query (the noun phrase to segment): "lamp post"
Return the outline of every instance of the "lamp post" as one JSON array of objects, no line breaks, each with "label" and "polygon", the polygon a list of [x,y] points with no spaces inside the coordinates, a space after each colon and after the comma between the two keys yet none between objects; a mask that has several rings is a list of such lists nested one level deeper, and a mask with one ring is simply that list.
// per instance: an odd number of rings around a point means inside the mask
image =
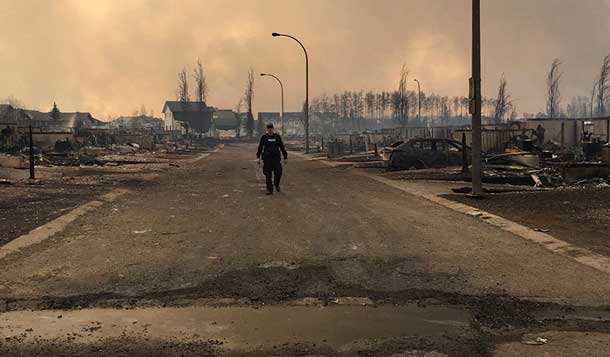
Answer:
[{"label": "lamp post", "polygon": [[279,78],[273,74],[261,73],[260,75],[261,77],[268,76],[273,78],[276,79],[280,86],[281,90],[281,117],[280,117],[282,125],[282,135],[285,135],[285,131],[284,112],[284,91],[283,84]]},{"label": "lamp post", "polygon": [[420,126],[421,124],[421,90],[420,81],[419,83],[418,79],[414,79],[415,83],[416,81],[418,85],[418,118],[420,122]]},{"label": "lamp post", "polygon": [[307,51],[303,44],[296,38],[292,36],[287,34],[283,34],[274,32],[272,35],[274,37],[287,37],[292,39],[298,43],[302,48],[304,52],[305,56],[306,72],[306,87],[305,110],[305,121],[304,119],[305,125],[305,153],[309,153],[309,74],[308,55]]},{"label": "lamp post", "polygon": [[476,197],[483,195],[482,184],[481,140],[481,111],[482,107],[481,82],[481,38],[480,15],[480,0],[473,0],[472,17],[472,71],[471,92],[472,110],[471,112],[472,116],[472,195]]}]

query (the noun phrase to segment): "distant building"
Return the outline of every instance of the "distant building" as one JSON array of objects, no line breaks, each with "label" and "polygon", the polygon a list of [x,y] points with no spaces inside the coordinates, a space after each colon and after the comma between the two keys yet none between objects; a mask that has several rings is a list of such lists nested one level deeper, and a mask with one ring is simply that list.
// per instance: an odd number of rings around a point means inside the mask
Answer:
[{"label": "distant building", "polygon": [[210,135],[215,137],[222,138],[238,137],[240,134],[240,119],[237,113],[232,110],[228,109],[214,109],[214,112],[212,116],[212,122],[210,130]]},{"label": "distant building", "polygon": [[285,126],[285,131],[286,135],[299,135],[304,133],[304,129],[303,125],[304,115],[302,112],[285,112],[282,120],[279,112],[258,112],[258,120],[262,120],[264,124],[273,123],[275,128],[277,132],[282,132],[282,121]]},{"label": "distant building", "polygon": [[218,110],[215,110],[212,116],[212,125],[215,130],[235,130],[240,126],[240,121],[236,113],[231,110],[222,109]]},{"label": "distant building", "polygon": [[168,131],[184,133],[191,130],[200,134],[207,133],[210,128],[213,112],[213,108],[209,107],[204,103],[200,102],[194,102],[166,101],[162,110],[164,116],[165,130]]},{"label": "distant building", "polygon": [[135,131],[149,131],[160,132],[164,130],[164,123],[162,119],[143,115],[139,116],[124,116],[117,118],[108,123],[110,129],[118,130]]},{"label": "distant building", "polygon": [[257,120],[262,121],[266,124],[271,123],[273,123],[275,127],[275,125],[281,125],[280,120],[280,113],[278,112],[258,112]]},{"label": "distant building", "polygon": [[0,104],[0,125],[5,126],[24,126],[31,125],[31,118],[27,115],[23,109],[15,108],[8,104]]},{"label": "distant building", "polygon": [[84,112],[79,112],[65,113],[60,111],[55,104],[53,108],[50,112],[42,112],[34,110],[19,109],[15,108],[10,105],[0,105],[0,124],[5,125],[10,125],[24,127],[30,125],[37,128],[62,129],[90,129],[105,128],[107,124],[94,118],[90,113]]}]

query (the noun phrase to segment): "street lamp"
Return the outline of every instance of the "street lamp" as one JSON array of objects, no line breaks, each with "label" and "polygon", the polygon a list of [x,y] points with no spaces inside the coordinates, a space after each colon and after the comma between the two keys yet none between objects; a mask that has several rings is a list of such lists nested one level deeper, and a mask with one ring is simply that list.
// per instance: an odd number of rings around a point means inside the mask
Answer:
[{"label": "street lamp", "polygon": [[292,39],[298,43],[302,48],[304,52],[305,56],[306,72],[306,88],[305,109],[305,153],[309,153],[309,74],[308,55],[307,51],[303,44],[296,38],[292,36],[287,34],[283,34],[274,32],[272,35],[274,37],[287,37]]},{"label": "street lamp", "polygon": [[281,89],[281,115],[282,131],[282,135],[285,135],[285,131],[284,112],[284,91],[283,84],[279,78],[273,74],[261,73],[260,76],[262,77],[267,76],[275,78],[279,84]]},{"label": "street lamp", "polygon": [[419,83],[418,79],[414,79],[415,83],[416,81],[418,85],[418,118],[421,126],[421,90],[420,81]]},{"label": "street lamp", "polygon": [[480,0],[472,0],[472,77],[470,85],[471,97],[470,95],[471,104],[472,124],[472,194],[475,197],[483,195],[482,182],[481,142],[481,111],[482,107],[481,82],[481,36],[480,13]]}]

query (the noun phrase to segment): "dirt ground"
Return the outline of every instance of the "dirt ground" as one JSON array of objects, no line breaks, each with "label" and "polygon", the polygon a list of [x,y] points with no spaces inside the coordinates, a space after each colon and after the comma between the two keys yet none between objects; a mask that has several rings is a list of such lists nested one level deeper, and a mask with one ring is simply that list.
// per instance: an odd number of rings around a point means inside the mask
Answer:
[{"label": "dirt ground", "polygon": [[0,245],[6,244],[12,240],[51,220],[56,218],[86,202],[93,200],[98,196],[115,188],[127,188],[152,184],[144,176],[109,175],[101,176],[43,180],[35,184],[29,184],[25,182],[17,182],[11,185],[3,185],[0,189]]},{"label": "dirt ground", "polygon": [[30,231],[99,196],[116,188],[131,189],[154,185],[154,178],[163,172],[180,166],[183,162],[196,158],[198,154],[194,152],[185,154],[159,154],[155,156],[148,154],[144,154],[128,156],[119,156],[124,160],[152,161],[151,163],[133,164],[123,164],[111,166],[87,166],[77,167],[67,166],[63,167],[57,166],[50,169],[46,168],[40,169],[48,173],[55,173],[50,177],[46,177],[31,183],[25,180],[10,180],[0,185],[0,246]]},{"label": "dirt ground", "polygon": [[[53,237],[0,259],[0,348],[0,355],[231,355],[422,356],[492,356],[496,345],[521,341],[523,335],[545,331],[610,332],[608,310],[610,291],[607,275],[522,240],[506,232],[341,167],[332,167],[291,154],[285,169],[282,194],[264,196],[264,179],[255,157],[255,145],[228,145],[207,159],[162,174],[149,185],[135,185],[121,198],[81,217]],[[175,338],[168,336],[168,309],[197,307],[244,308],[255,318],[274,306],[281,311],[271,317],[285,324],[273,329],[271,322],[244,324],[266,337],[234,347],[241,335],[229,333],[236,328],[232,318],[207,320],[194,318],[179,320]],[[397,336],[385,331],[384,309],[416,305],[415,314],[437,308],[463,312],[467,317],[465,325],[457,325],[445,316],[424,319],[441,327],[441,332],[426,333],[403,331]],[[329,324],[323,309],[345,302],[353,311],[346,319],[363,316],[348,325],[341,325],[342,318],[333,318],[332,337],[348,333],[351,342],[330,346],[331,338],[310,334]],[[302,317],[290,319],[280,310],[306,305],[308,318],[321,312],[322,320],[312,321]],[[301,326],[302,331],[277,342],[272,339],[287,326]],[[374,321],[384,327],[360,336],[353,331]],[[204,331],[195,339],[190,324]],[[118,315],[112,318],[97,318],[97,313]],[[121,323],[133,326],[124,332]],[[66,330],[54,329],[62,323]],[[34,316],[24,320],[25,312]]]},{"label": "dirt ground", "polygon": [[538,229],[575,245],[586,248],[600,254],[610,256],[610,188],[567,188],[548,191],[503,193],[499,194],[491,194],[482,199],[473,199],[467,196],[454,194],[445,196],[453,200],[473,206],[519,223],[533,229]]}]

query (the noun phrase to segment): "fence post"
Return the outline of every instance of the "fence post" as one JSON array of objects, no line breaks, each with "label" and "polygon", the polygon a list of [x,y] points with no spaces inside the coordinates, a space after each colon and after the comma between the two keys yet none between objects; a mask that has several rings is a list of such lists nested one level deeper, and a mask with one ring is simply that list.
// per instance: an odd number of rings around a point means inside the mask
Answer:
[{"label": "fence post", "polygon": [[29,168],[30,180],[35,180],[35,172],[34,162],[33,141],[33,136],[32,127],[30,124],[29,129]]},{"label": "fence post", "polygon": [[463,174],[466,174],[468,171],[468,160],[466,146],[466,132],[462,133],[462,170]]},{"label": "fence post", "polygon": [[565,153],[565,132],[564,134],[565,127],[564,123],[566,122],[562,121],[561,126],[561,152],[562,158],[564,157]]}]

